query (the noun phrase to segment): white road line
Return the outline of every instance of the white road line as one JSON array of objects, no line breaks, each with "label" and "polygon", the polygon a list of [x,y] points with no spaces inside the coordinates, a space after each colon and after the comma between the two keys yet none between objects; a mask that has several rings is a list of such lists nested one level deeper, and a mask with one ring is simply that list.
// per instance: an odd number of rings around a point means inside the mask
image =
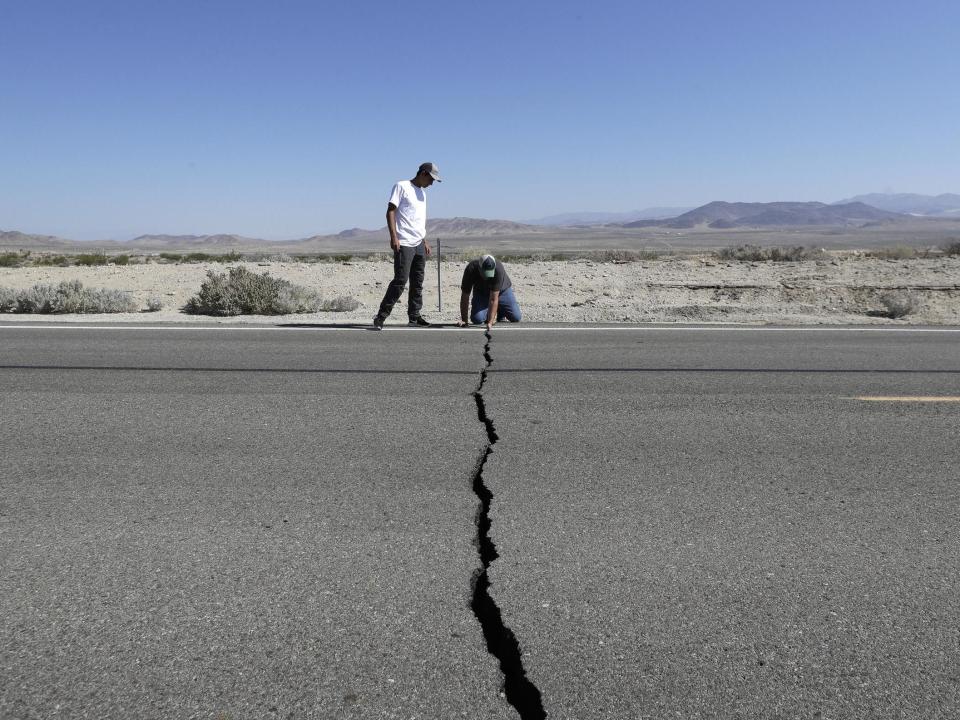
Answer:
[{"label": "white road line", "polygon": [[[927,333],[960,334],[960,328],[860,327],[838,326],[784,327],[736,326],[726,325],[698,326],[530,326],[506,326],[495,329],[493,333],[544,332],[791,332],[814,333],[832,332],[855,333]],[[311,327],[249,326],[140,326],[46,325],[6,324],[0,326],[0,330],[91,330],[114,331],[184,331],[197,332],[220,331],[252,331],[256,332],[301,330],[317,332],[327,330],[365,330],[365,326],[347,325],[341,327],[319,326]],[[387,325],[383,331],[396,332],[452,332],[459,333],[480,332],[480,328],[467,329],[451,327],[413,328]]]},{"label": "white road line", "polygon": [[843,399],[871,402],[917,403],[955,403],[960,402],[960,397],[956,396],[856,396],[858,397],[846,398]]}]

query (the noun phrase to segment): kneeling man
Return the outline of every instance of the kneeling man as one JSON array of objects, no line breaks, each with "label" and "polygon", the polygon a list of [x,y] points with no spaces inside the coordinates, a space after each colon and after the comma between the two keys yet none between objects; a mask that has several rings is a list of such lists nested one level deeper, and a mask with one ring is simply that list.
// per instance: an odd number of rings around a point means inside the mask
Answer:
[{"label": "kneeling man", "polygon": [[521,311],[512,287],[511,281],[502,262],[489,255],[483,257],[469,262],[464,272],[461,284],[460,319],[458,325],[462,327],[468,324],[468,307],[470,322],[477,324],[486,324],[488,330],[499,320],[505,319],[511,322],[521,322]]}]

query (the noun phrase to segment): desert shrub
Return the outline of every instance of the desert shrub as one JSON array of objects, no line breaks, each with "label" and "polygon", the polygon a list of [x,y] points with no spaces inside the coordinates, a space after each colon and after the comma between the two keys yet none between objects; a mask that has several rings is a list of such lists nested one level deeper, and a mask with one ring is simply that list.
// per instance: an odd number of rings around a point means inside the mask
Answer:
[{"label": "desert shrub", "polygon": [[111,260],[114,265],[128,265],[130,262],[130,256],[127,254],[120,254],[112,257]]},{"label": "desert shrub", "polygon": [[163,301],[160,297],[156,296],[150,296],[147,301],[147,308],[146,308],[148,312],[155,312],[160,311],[163,307]]},{"label": "desert shrub", "polygon": [[257,274],[241,266],[229,268],[228,274],[218,274],[210,270],[197,295],[190,298],[184,308],[187,313],[220,316],[228,316],[244,314],[276,315],[318,311],[323,303],[315,292],[282,279],[271,277],[269,273]]},{"label": "desert shrub", "polygon": [[9,288],[4,287],[0,287],[0,313],[11,312],[16,306],[17,292]]},{"label": "desert shrub", "polygon": [[27,260],[29,256],[29,252],[5,252],[0,254],[0,267],[21,267]]},{"label": "desert shrub", "polygon": [[99,252],[97,253],[85,253],[74,256],[74,261],[77,266],[101,266],[106,265],[110,262],[110,258],[104,253]]},{"label": "desert shrub", "polygon": [[599,262],[616,262],[620,263],[633,262],[658,259],[659,255],[658,251],[648,250],[639,250],[613,249],[611,250],[601,250],[592,252],[584,256],[588,259],[595,260]]},{"label": "desert shrub", "polygon": [[920,301],[918,296],[913,293],[902,291],[894,291],[883,294],[880,298],[880,301],[884,308],[886,316],[893,319],[898,319],[914,313],[918,311],[920,306]]},{"label": "desert shrub", "polygon": [[198,263],[203,262],[216,262],[225,263],[240,261],[243,257],[240,253],[233,252],[218,254],[214,254],[203,252],[192,252],[184,254],[169,252],[162,252],[158,254],[161,259],[173,262]]},{"label": "desert shrub", "polygon": [[940,247],[944,254],[951,257],[960,256],[960,239],[949,241]]},{"label": "desert shrub", "polygon": [[106,313],[135,312],[139,306],[129,293],[117,290],[84,288],[79,280],[61,282],[57,285],[38,284],[28,289],[16,293],[14,304],[10,311],[21,313]]},{"label": "desert shrub", "polygon": [[338,296],[332,299],[323,300],[320,305],[319,310],[327,312],[350,312],[358,309],[360,304],[358,300],[351,296]]},{"label": "desert shrub", "polygon": [[37,313],[68,312],[72,310],[59,310],[63,307],[72,307],[72,302],[66,300],[75,296],[73,283],[61,283],[62,292],[58,292],[58,287],[53,285],[38,284],[17,294],[15,312],[20,313]]},{"label": "desert shrub", "polygon": [[480,247],[466,246],[458,248],[452,246],[444,246],[442,242],[441,249],[443,257],[450,261],[468,262],[482,256],[490,251]]},{"label": "desert shrub", "polygon": [[530,263],[531,259],[529,255],[517,254],[496,254],[495,257],[502,262],[510,264],[523,264]]},{"label": "desert shrub", "polygon": [[750,262],[764,261],[781,262],[795,262],[820,258],[824,256],[824,252],[817,248],[806,248],[801,246],[785,247],[771,247],[765,248],[753,245],[742,245],[737,247],[723,248],[716,252],[716,257],[722,260],[728,260]]},{"label": "desert shrub", "polygon": [[62,255],[42,255],[34,258],[33,263],[36,266],[52,266],[67,267],[72,264],[69,257]]},{"label": "desert shrub", "polygon": [[887,248],[881,248],[868,252],[867,256],[872,258],[897,260],[900,259],[910,259],[917,256],[917,250],[911,247],[900,245]]}]

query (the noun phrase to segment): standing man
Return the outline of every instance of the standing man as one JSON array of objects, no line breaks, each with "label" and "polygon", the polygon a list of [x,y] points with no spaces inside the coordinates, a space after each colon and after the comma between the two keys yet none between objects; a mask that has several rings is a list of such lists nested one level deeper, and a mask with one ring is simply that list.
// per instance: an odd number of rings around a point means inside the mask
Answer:
[{"label": "standing man", "polygon": [[458,325],[464,328],[468,323],[468,306],[470,306],[470,321],[476,324],[485,324],[489,331],[498,320],[505,319],[511,322],[520,322],[522,314],[512,287],[512,282],[507,274],[503,263],[488,254],[478,259],[472,260],[465,269],[461,283],[460,318]]},{"label": "standing man", "polygon": [[410,285],[408,296],[408,325],[415,327],[425,327],[431,324],[420,315],[422,304],[422,288],[424,279],[426,259],[431,255],[431,248],[425,240],[426,232],[426,190],[435,181],[440,182],[439,170],[435,164],[427,162],[419,166],[416,176],[411,180],[398,182],[394,185],[388,204],[386,216],[391,248],[394,254],[394,277],[387,289],[377,314],[373,320],[373,330],[382,330],[385,321],[403,292],[409,277]]}]

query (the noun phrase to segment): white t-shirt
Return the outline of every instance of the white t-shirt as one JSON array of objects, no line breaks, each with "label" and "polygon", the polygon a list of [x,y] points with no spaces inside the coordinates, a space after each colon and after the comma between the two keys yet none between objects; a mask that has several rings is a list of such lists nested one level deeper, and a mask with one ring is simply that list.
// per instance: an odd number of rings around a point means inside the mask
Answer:
[{"label": "white t-shirt", "polygon": [[396,230],[400,246],[415,247],[426,237],[426,193],[424,188],[416,187],[409,179],[395,183],[388,202],[397,207],[396,218]]}]

